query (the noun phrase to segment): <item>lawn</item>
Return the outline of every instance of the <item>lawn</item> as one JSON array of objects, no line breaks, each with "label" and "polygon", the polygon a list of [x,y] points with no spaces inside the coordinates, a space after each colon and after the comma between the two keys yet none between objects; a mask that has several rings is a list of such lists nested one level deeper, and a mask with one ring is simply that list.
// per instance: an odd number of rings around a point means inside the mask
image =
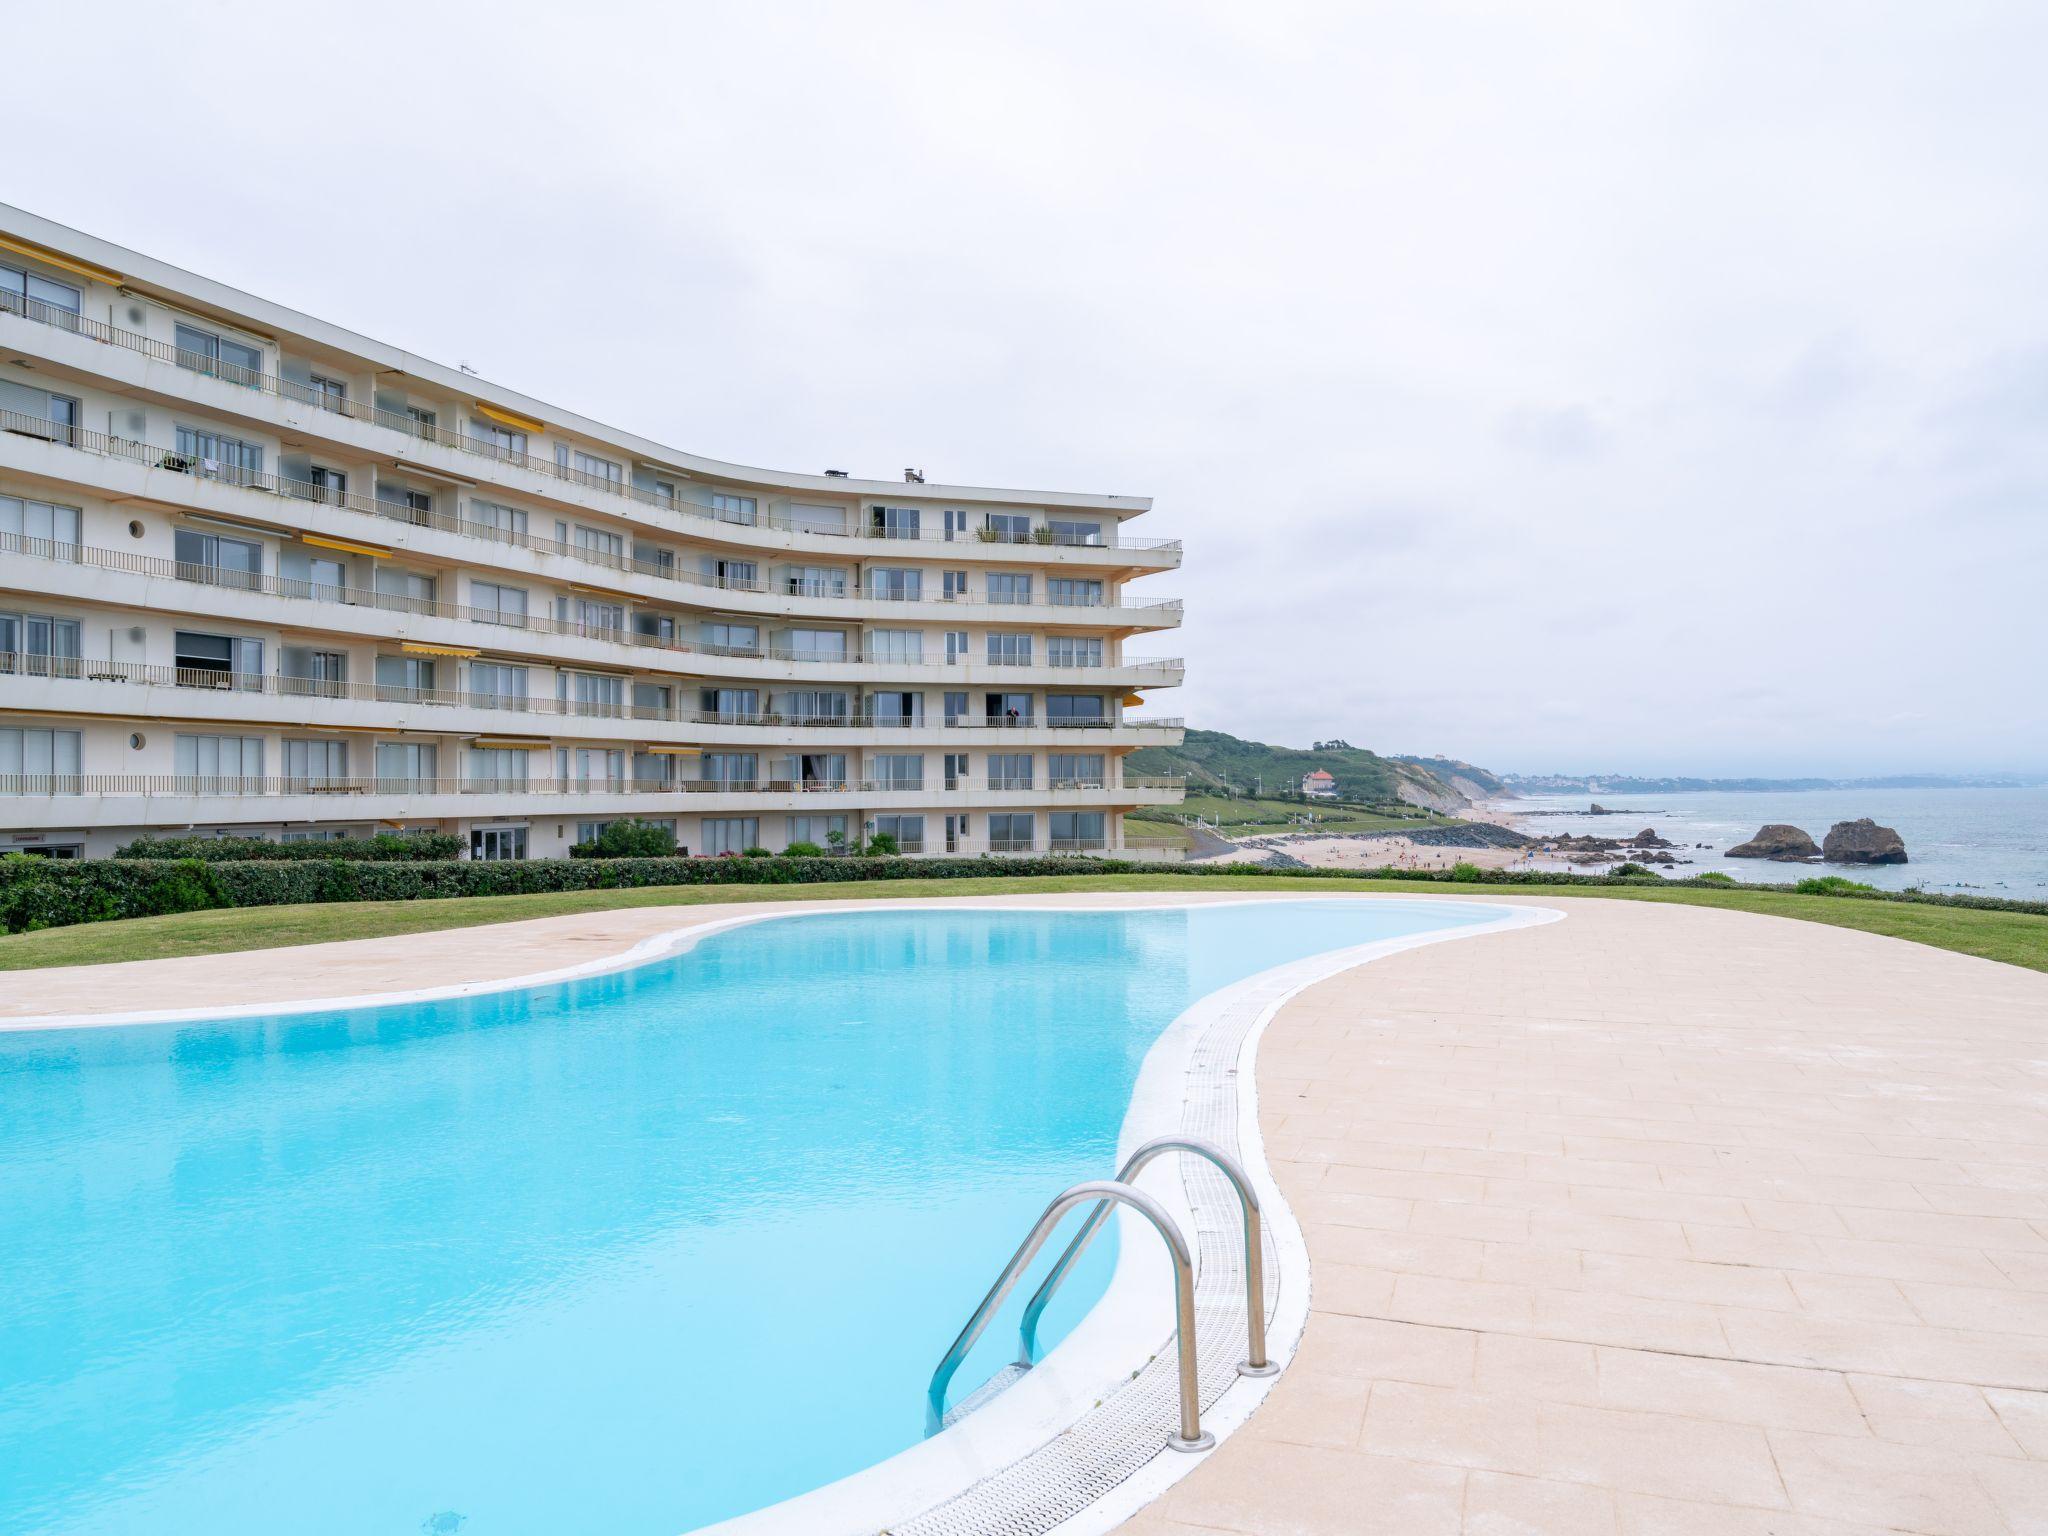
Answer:
[{"label": "lawn", "polygon": [[326,904],[221,910],[75,926],[0,937],[0,971],[227,952],[449,929],[571,913],[646,906],[1100,891],[1248,891],[1305,894],[1357,890],[1421,896],[1447,894],[1609,899],[1676,903],[1743,910],[1852,928],[2048,972],[2048,916],[1751,889],[1688,889],[1639,886],[1577,887],[1380,880],[1350,876],[1230,877],[1180,875],[1166,868],[1156,873],[1114,876],[938,879],[776,886],[754,885],[670,887],[404,902]]},{"label": "lawn", "polygon": [[1190,793],[1181,805],[1168,810],[1150,809],[1128,815],[1127,822],[1147,822],[1146,835],[1150,834],[1150,824],[1175,822],[1182,814],[1218,824],[1229,835],[1255,835],[1262,831],[1297,832],[1311,829],[1296,823],[1299,817],[1314,815],[1314,828],[1338,832],[1373,831],[1407,831],[1429,822],[1420,809],[1406,812],[1393,808],[1379,809],[1327,803],[1311,806],[1300,801],[1225,797]]}]

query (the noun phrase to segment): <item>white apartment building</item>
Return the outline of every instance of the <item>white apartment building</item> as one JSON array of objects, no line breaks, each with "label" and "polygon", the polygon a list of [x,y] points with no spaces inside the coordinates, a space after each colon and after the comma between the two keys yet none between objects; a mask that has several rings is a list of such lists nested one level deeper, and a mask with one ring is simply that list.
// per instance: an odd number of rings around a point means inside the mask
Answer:
[{"label": "white apartment building", "polygon": [[1127,811],[1180,800],[1180,784],[1124,771],[1133,749],[1180,741],[1180,721],[1139,711],[1150,690],[1178,685],[1181,662],[1126,655],[1128,640],[1180,624],[1180,603],[1138,597],[1133,582],[1180,564],[1180,545],[1126,534],[1147,498],[995,490],[754,469],[700,458],[607,427],[0,204],[0,850],[97,857],[142,834],[234,834],[296,840],[420,828],[458,833],[476,858],[556,856],[621,816],[668,822],[692,855],[892,834],[909,854],[1124,850]]}]

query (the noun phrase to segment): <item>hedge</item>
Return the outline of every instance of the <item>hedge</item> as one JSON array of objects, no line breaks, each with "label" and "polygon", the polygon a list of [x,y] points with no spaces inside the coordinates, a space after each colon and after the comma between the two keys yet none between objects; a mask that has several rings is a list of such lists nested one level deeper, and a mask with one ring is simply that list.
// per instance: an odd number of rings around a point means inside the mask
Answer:
[{"label": "hedge", "polygon": [[210,862],[333,860],[362,861],[443,861],[457,859],[465,844],[457,835],[442,833],[382,834],[366,837],[353,837],[321,841],[281,842],[245,837],[185,837],[136,840],[119,849],[114,857],[125,860],[199,860]]},{"label": "hedge", "polygon": [[[1513,870],[1425,870],[1318,871],[1245,864],[1162,865],[1075,855],[1010,858],[827,857],[566,859],[510,861],[316,859],[300,856],[266,860],[128,859],[60,861],[15,854],[0,857],[0,930],[16,932],[88,922],[208,909],[327,902],[428,899],[606,889],[725,884],[792,884],[970,877],[1083,876],[1150,873],[1179,877],[1372,878],[1426,884],[1729,889],[1717,881]],[[1889,901],[2048,915],[2048,903],[1949,894],[1858,890],[1834,892],[1827,899]],[[1744,886],[1745,890],[1793,892],[1789,886]]]}]

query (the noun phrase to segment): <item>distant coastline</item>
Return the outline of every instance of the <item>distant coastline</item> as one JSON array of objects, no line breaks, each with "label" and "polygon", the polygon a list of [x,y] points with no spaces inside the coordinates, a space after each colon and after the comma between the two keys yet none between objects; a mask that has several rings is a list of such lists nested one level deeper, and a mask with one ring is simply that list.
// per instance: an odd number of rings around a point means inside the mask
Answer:
[{"label": "distant coastline", "polygon": [[1927,774],[1853,778],[1704,778],[1681,776],[1658,777],[1634,775],[1534,775],[1502,774],[1501,781],[1516,795],[1722,793],[1790,793],[1830,790],[1973,789],[2028,789],[2048,785],[2048,776],[2006,775],[1970,776]]}]

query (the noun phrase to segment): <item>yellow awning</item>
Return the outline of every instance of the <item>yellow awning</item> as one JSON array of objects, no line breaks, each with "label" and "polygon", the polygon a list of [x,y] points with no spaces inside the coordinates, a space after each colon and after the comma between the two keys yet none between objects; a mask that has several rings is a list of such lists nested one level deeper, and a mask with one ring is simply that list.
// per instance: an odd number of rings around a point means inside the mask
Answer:
[{"label": "yellow awning", "polygon": [[1138,706],[1144,702],[1143,695],[1136,691],[1126,692],[1121,701],[1126,706]]},{"label": "yellow awning", "polygon": [[544,423],[476,400],[474,408],[488,419],[527,433],[537,434],[547,430]]},{"label": "yellow awning", "polygon": [[649,745],[641,750],[654,755],[693,756],[701,756],[702,748],[694,746]]},{"label": "yellow awning", "polygon": [[385,548],[306,534],[301,536],[301,541],[309,545],[342,552],[374,557],[387,558],[392,556],[394,551]]},{"label": "yellow awning", "polygon": [[116,285],[124,281],[122,274],[78,259],[64,256],[31,242],[7,235],[0,235],[0,247],[90,280]]},{"label": "yellow awning", "polygon": [[481,654],[479,649],[446,646],[407,641],[401,643],[401,649],[407,653],[432,656],[463,658],[474,658]]},{"label": "yellow awning", "polygon": [[479,748],[538,749],[546,748],[552,745],[551,740],[543,738],[480,736],[471,739],[471,745]]}]

